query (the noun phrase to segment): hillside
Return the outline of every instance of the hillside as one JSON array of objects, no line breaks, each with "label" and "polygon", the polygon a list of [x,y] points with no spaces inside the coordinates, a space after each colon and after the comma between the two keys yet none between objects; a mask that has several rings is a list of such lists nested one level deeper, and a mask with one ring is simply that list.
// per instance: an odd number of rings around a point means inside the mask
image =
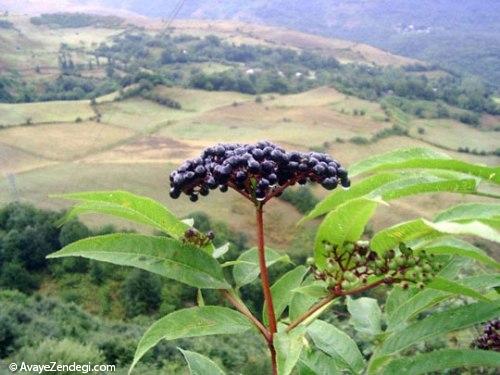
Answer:
[{"label": "hillside", "polygon": [[[344,0],[317,0],[313,2],[304,2],[299,0],[275,1],[252,1],[232,0],[223,2],[212,0],[204,1],[195,0],[185,2],[177,18],[218,19],[234,20],[286,27],[325,36],[341,38],[369,44],[402,55],[438,64],[445,68],[480,76],[497,90],[500,86],[500,72],[494,68],[500,64],[500,23],[497,16],[500,12],[500,3],[496,1],[471,0],[458,2],[450,0],[422,0],[400,1],[378,0],[350,1]],[[168,19],[178,2],[174,0],[135,1],[103,0],[90,2],[70,0],[58,2],[34,2],[1,0],[0,8],[26,12],[81,11],[106,12],[113,14],[138,15]]]}]

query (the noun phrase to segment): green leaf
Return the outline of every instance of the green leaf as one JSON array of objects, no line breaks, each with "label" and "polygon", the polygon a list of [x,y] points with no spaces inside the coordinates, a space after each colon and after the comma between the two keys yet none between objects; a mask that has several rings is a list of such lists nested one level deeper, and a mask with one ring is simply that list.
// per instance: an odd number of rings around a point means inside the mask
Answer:
[{"label": "green leaf", "polygon": [[458,256],[467,257],[483,263],[496,268],[500,268],[500,263],[496,261],[485,253],[483,250],[476,247],[467,242],[454,237],[446,237],[421,243],[413,249],[417,250],[426,250],[426,252],[437,255],[444,254],[456,255]]},{"label": "green leaf", "polygon": [[215,363],[207,357],[195,352],[185,350],[178,348],[180,350],[188,364],[190,375],[225,375],[224,371]]},{"label": "green leaf", "polygon": [[156,345],[160,340],[174,340],[180,338],[194,337],[223,334],[239,334],[247,332],[252,326],[245,316],[229,308],[213,306],[206,306],[202,307],[196,307],[179,310],[172,313],[155,322],[146,332],[139,342],[129,373],[146,352]]},{"label": "green leaf", "polygon": [[500,233],[491,227],[483,223],[477,221],[466,223],[459,223],[446,221],[442,222],[434,223],[424,219],[418,219],[398,224],[382,230],[374,235],[371,241],[371,248],[379,253],[383,253],[388,250],[393,248],[402,242],[406,243],[424,237],[436,237],[449,234],[462,235],[472,235],[496,242],[500,242]]},{"label": "green leaf", "polygon": [[79,256],[90,259],[108,262],[119,265],[131,266],[155,273],[168,278],[176,280],[197,288],[222,289],[231,288],[225,279],[219,263],[211,256],[198,248],[188,245],[176,240],[162,236],[149,236],[134,234],[119,233],[87,238],[73,243],[54,253],[50,254],[47,258],[55,258],[71,256]]},{"label": "green leaf", "polygon": [[433,373],[445,373],[444,370],[462,367],[472,367],[476,366],[495,367],[500,367],[500,353],[492,351],[480,350],[456,349],[444,349],[416,355],[409,357],[404,357],[396,359],[390,362],[383,372],[386,375],[398,375],[402,374],[409,375],[415,375]]},{"label": "green leaf", "polygon": [[161,204],[153,199],[137,195],[124,191],[102,191],[100,192],[82,192],[53,196],[55,197],[82,202],[71,209],[65,217],[65,221],[72,219],[80,214],[91,213],[100,213],[112,215],[139,223],[148,225],[164,232],[177,239],[181,238],[189,227],[188,225],[180,220]]},{"label": "green leaf", "polygon": [[368,198],[372,198],[379,197],[386,201],[417,194],[438,192],[472,193],[477,191],[478,180],[468,175],[453,172],[439,171],[426,171],[428,172],[410,173],[382,173],[371,176],[354,184],[349,190],[336,190],[319,203],[302,221],[308,220],[324,214],[332,210],[340,204],[350,200],[364,196]]},{"label": "green leaf", "polygon": [[[238,258],[233,268],[233,275],[237,288],[250,283],[257,279],[260,273],[258,253],[258,248],[253,248],[242,253]],[[269,248],[265,249],[266,266],[269,267],[278,262],[290,262],[288,255],[281,254]]]},{"label": "green leaf", "polygon": [[[295,320],[304,313],[318,300],[318,296],[312,296],[308,294],[294,292],[292,296],[289,306],[289,317],[291,321]],[[304,280],[300,288],[304,288],[308,286],[313,285],[315,282],[311,275]]]},{"label": "green leaf", "polygon": [[275,336],[275,345],[277,356],[277,363],[278,375],[288,375],[291,373],[300,357],[305,341],[305,327],[298,327],[289,333],[283,332],[278,332]]},{"label": "green leaf", "polygon": [[325,322],[320,320],[316,320],[307,328],[307,332],[313,341],[316,347],[331,356],[344,368],[346,368],[356,373],[360,373],[364,367],[364,359],[356,344],[348,335],[331,324]]},{"label": "green leaf", "polygon": [[328,214],[320,225],[316,234],[315,245],[315,258],[318,268],[322,270],[326,265],[326,256],[324,250],[324,241],[328,241],[330,244],[342,247],[345,242],[353,242],[359,240],[363,233],[365,226],[373,215],[380,201],[363,198],[360,198],[343,203]]},{"label": "green leaf", "polygon": [[[391,313],[388,312],[388,319],[387,317],[388,326],[387,331],[392,331],[399,328],[405,322],[424,310],[444,300],[456,295],[456,294],[448,292],[429,289],[424,289],[411,297],[400,305],[400,306]],[[486,274],[482,275],[467,277],[460,280],[460,284],[468,288],[485,289],[494,288],[500,286],[500,275],[496,274]]]},{"label": "green leaf", "polygon": [[489,299],[485,297],[480,293],[473,289],[465,286],[453,281],[440,277],[435,277],[432,281],[425,286],[428,288],[443,291],[450,293],[459,295],[468,296],[476,299],[485,301],[489,301]]},{"label": "green leaf", "polygon": [[356,331],[372,336],[381,333],[382,312],[376,299],[365,297],[354,299],[347,297],[347,308],[351,316],[350,321]]},{"label": "green leaf", "polygon": [[448,221],[465,222],[476,220],[484,222],[496,228],[500,228],[500,204],[488,203],[467,203],[454,206],[447,210],[440,213],[435,217],[434,222]]},{"label": "green leaf", "polygon": [[[286,273],[271,286],[271,292],[273,300],[273,305],[276,319],[278,320],[289,304],[293,295],[293,290],[300,285],[307,271],[306,266],[299,266],[294,269]],[[264,302],[262,313],[264,324],[268,325],[267,304]]]},{"label": "green leaf", "polygon": [[216,259],[221,257],[226,254],[229,250],[230,248],[229,243],[227,243],[215,249],[212,255]]},{"label": "green leaf", "polygon": [[466,277],[460,280],[461,284],[468,287],[479,289],[496,288],[500,286],[500,274],[496,273],[497,274],[484,274],[473,276]]},{"label": "green leaf", "polygon": [[393,314],[400,306],[408,301],[412,297],[420,291],[418,288],[411,287],[406,289],[404,289],[398,285],[394,285],[392,289],[388,294],[385,304],[384,308],[384,312],[389,316]]},{"label": "green leaf", "polygon": [[336,189],[316,205],[313,210],[306,215],[299,223],[309,220],[327,213],[334,209],[341,204],[347,201],[364,196],[375,190],[375,189],[388,183],[400,179],[401,175],[397,173],[382,173],[376,175],[367,177],[367,178],[352,185],[352,187],[348,189]]},{"label": "green leaf", "polygon": [[319,350],[303,350],[298,365],[299,371],[299,375],[320,375],[325,374],[332,375],[341,373],[339,369],[335,360],[331,357]]},{"label": "green leaf", "polygon": [[439,335],[469,327],[475,324],[486,321],[500,315],[500,301],[493,302],[480,302],[435,313],[424,319],[412,324],[403,330],[393,332],[384,342],[378,354],[381,355],[394,353],[406,348],[418,342],[426,340]]},{"label": "green leaf", "polygon": [[349,173],[351,177],[364,173],[384,170],[405,169],[419,168],[420,169],[439,169],[460,172],[483,178],[488,181],[498,184],[500,183],[500,168],[496,167],[490,167],[474,164],[452,159],[448,155],[426,148],[408,148],[406,149],[400,149],[366,159],[353,165],[349,169]]},{"label": "green leaf", "polygon": [[321,298],[325,297],[328,293],[327,286],[329,285],[324,281],[319,280],[307,285],[300,286],[294,289],[293,292],[296,293],[302,294],[316,298]]}]

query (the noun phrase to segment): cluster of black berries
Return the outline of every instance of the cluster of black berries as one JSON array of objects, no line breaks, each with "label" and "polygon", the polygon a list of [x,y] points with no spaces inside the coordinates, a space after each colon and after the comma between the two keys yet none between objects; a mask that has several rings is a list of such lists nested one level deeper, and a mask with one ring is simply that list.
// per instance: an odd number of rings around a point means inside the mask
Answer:
[{"label": "cluster of black berries", "polygon": [[230,187],[238,191],[254,201],[264,201],[281,193],[284,188],[295,183],[304,184],[309,181],[319,183],[328,190],[334,189],[339,184],[346,188],[350,186],[346,169],[341,166],[339,162],[325,154],[314,152],[305,153],[299,152],[288,152],[272,143],[265,141],[261,141],[254,145],[242,144],[221,144],[205,149],[200,157],[192,160],[188,160],[170,175],[170,196],[175,199],[184,193],[190,196],[190,200],[194,202],[198,200],[199,195],[206,196],[210,190],[219,188],[223,193]]},{"label": "cluster of black berries", "polygon": [[491,350],[495,351],[500,352],[500,319],[496,319],[486,323],[483,328],[483,334],[476,339],[471,346],[481,349],[486,350]]},{"label": "cluster of black berries", "polygon": [[337,293],[367,284],[370,276],[374,276],[386,284],[398,284],[405,289],[409,287],[409,283],[413,283],[420,288],[424,288],[426,282],[430,281],[442,267],[441,263],[434,261],[434,255],[429,255],[422,251],[417,255],[403,243],[399,245],[399,251],[390,250],[381,256],[375,252],[370,250],[367,242],[360,241],[344,245],[341,249],[325,241],[324,245],[327,264],[323,270],[317,269],[313,258],[309,258],[308,262],[316,278],[327,282],[330,289]]},{"label": "cluster of black berries", "polygon": [[186,230],[182,239],[183,242],[195,245],[199,247],[202,247],[206,245],[215,238],[215,234],[211,230],[205,233],[202,233],[195,229],[196,228],[191,227]]}]

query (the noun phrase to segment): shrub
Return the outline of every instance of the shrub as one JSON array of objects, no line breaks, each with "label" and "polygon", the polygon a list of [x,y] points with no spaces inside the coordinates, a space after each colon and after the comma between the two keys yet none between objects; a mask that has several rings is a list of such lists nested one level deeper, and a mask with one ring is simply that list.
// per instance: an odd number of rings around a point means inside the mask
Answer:
[{"label": "shrub", "polygon": [[[91,363],[96,364],[100,364],[104,363],[104,355],[93,344],[83,344],[70,339],[64,339],[60,341],[52,339],[47,339],[38,345],[33,347],[25,347],[15,356],[18,362],[25,362],[31,364],[48,364],[55,361],[59,364],[70,364],[74,363],[81,364],[86,364]],[[70,375],[75,373],[70,371],[62,371],[58,374],[65,375]]]},{"label": "shrub", "polygon": [[295,190],[285,190],[279,198],[293,205],[300,213],[304,214],[308,212],[313,209],[315,205],[320,201],[316,198],[309,187],[301,187]]},{"label": "shrub", "polygon": [[350,142],[359,145],[365,145],[370,143],[370,140],[365,137],[361,136],[355,136],[349,139]]},{"label": "shrub", "polygon": [[123,304],[128,317],[133,317],[142,314],[149,314],[158,310],[161,302],[161,293],[162,285],[158,276],[141,270],[135,270],[128,275],[123,284],[122,291]]}]

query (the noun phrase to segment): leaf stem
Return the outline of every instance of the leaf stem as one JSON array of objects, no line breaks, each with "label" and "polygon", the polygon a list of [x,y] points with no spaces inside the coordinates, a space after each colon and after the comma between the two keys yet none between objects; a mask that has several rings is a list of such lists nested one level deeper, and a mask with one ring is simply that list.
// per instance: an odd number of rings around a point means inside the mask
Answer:
[{"label": "leaf stem", "polygon": [[263,219],[263,211],[262,204],[257,204],[256,209],[257,235],[258,242],[259,264],[261,280],[265,304],[266,304],[269,323],[269,329],[270,339],[268,344],[271,355],[273,374],[277,374],[277,370],[276,355],[273,341],[274,335],[277,331],[277,326],[269,280],[268,270],[266,265],[265,254]]},{"label": "leaf stem", "polygon": [[385,282],[381,279],[371,284],[364,285],[358,288],[345,291],[341,291],[337,292],[334,289],[331,293],[314,305],[308,310],[291,323],[286,329],[286,333],[290,331],[303,322],[312,315],[326,305],[338,297],[350,295],[360,293],[375,287]]},{"label": "leaf stem", "polygon": [[326,305],[339,296],[340,295],[334,294],[336,293],[331,293],[317,303],[291,323],[286,329],[286,332],[289,332],[308,318],[317,311],[321,309],[322,307]]},{"label": "leaf stem", "polygon": [[232,292],[224,289],[221,292],[224,298],[232,304],[238,311],[244,315],[254,324],[264,337],[268,343],[271,341],[271,336],[269,330],[255,317],[244,303]]}]

